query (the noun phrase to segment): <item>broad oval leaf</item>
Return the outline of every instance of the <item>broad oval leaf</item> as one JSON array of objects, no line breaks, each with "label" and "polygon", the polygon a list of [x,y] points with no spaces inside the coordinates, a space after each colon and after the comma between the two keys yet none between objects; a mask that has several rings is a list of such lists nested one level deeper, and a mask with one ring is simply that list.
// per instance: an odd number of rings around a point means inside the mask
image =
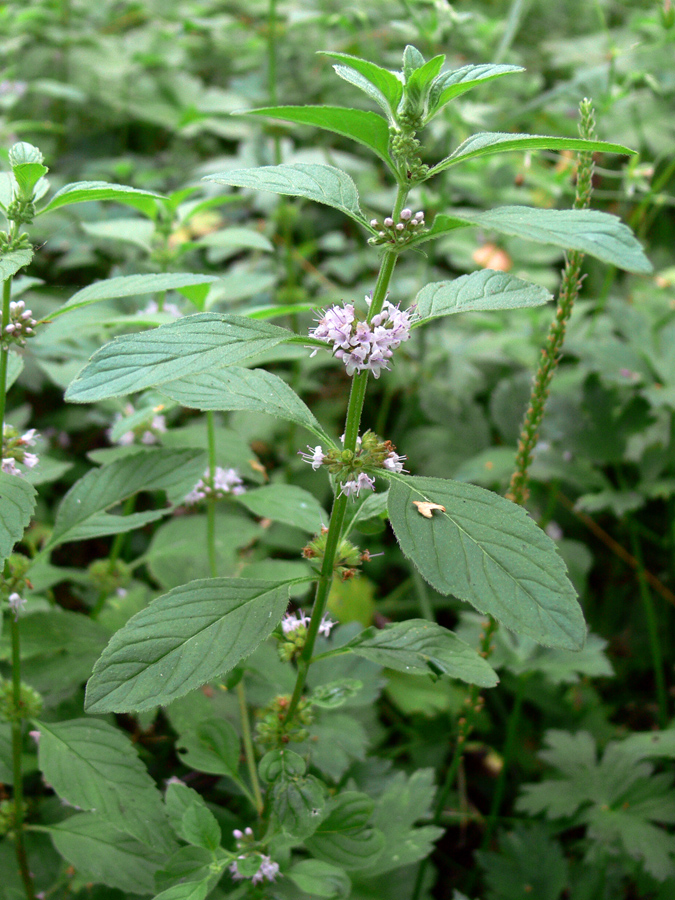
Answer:
[{"label": "broad oval leaf", "polygon": [[[320,51],[321,55],[327,56],[338,61],[341,65],[334,66],[336,73],[342,78],[359,87],[376,100],[388,114],[393,116],[398,107],[403,95],[403,84],[399,77],[393,72],[383,68],[369,61],[348,54],[328,51]],[[354,72],[361,78],[354,77]]]},{"label": "broad oval leaf", "polygon": [[321,898],[348,898],[351,891],[351,881],[343,869],[321,861],[312,859],[304,859],[294,865],[287,875],[300,890],[312,897]]},{"label": "broad oval leaf", "polygon": [[213,313],[198,313],[145,332],[118,337],[97,351],[68,388],[65,399],[71,402],[85,402],[120,396],[190,375],[239,362],[293,338],[293,334],[286,329],[242,316]]},{"label": "broad oval leaf", "polygon": [[415,300],[416,311],[419,318],[413,323],[417,326],[438,317],[471,310],[493,310],[518,308],[542,305],[551,300],[552,296],[545,288],[502,272],[486,269],[462,276],[450,281],[439,282],[426,285],[418,294]]},{"label": "broad oval leaf", "polygon": [[140,491],[166,490],[171,493],[174,486],[183,487],[186,481],[195,484],[203,474],[205,463],[204,451],[188,449],[182,450],[154,449],[126,456],[98,469],[91,470],[68,491],[60,505],[51,537],[47,547],[50,549],[65,542],[124,532],[158,518],[166,513],[167,509],[122,516],[109,515],[106,510]]},{"label": "broad oval leaf", "polygon": [[29,265],[33,257],[33,250],[27,249],[17,249],[9,251],[0,255],[0,281],[5,281],[14,275],[21,269]]},{"label": "broad oval leaf", "polygon": [[461,144],[454,152],[432,168],[429,173],[430,177],[456,164],[476,157],[516,150],[574,150],[584,152],[608,152],[627,155],[633,155],[634,151],[622,145],[601,141],[576,138],[507,133],[497,133],[481,132],[473,135]]},{"label": "broad oval leaf", "polygon": [[389,143],[389,130],[385,119],[373,112],[348,108],[325,106],[276,106],[244,111],[249,115],[254,115],[314,126],[345,136],[370,148],[391,167],[388,149]]},{"label": "broad oval leaf", "polygon": [[20,476],[14,475],[0,471],[0,564],[11,553],[14,546],[22,537],[25,529],[30,522],[36,504],[36,492],[34,487]]},{"label": "broad oval leaf", "polygon": [[374,807],[373,801],[365,794],[351,791],[344,791],[334,798],[330,813],[317,830],[306,842],[307,847],[312,855],[323,861],[350,871],[371,866],[382,852],[384,845],[384,837],[382,832],[369,826]]},{"label": "broad oval leaf", "polygon": [[584,645],[586,629],[582,613],[555,544],[535,523],[522,508],[491,492],[473,485],[439,479],[392,474],[388,505],[391,524],[403,551],[435,589],[444,594],[451,594],[470,603],[480,612],[491,615],[511,630],[528,635],[543,645],[577,649]]},{"label": "broad oval leaf", "polygon": [[135,207],[147,213],[154,209],[156,200],[165,199],[163,195],[155,192],[134,188],[129,186],[104,182],[77,182],[66,185],[55,194],[50,201],[38,214],[52,211],[58,208],[80,202],[114,200]]},{"label": "broad oval leaf", "polygon": [[51,320],[69,311],[101,301],[183,288],[189,286],[213,283],[219,280],[217,276],[185,273],[158,273],[115,277],[93,283],[77,292],[61,307],[49,314]]},{"label": "broad oval leaf", "polygon": [[522,67],[512,65],[494,64],[480,64],[478,65],[468,65],[457,70],[440,74],[432,87],[430,109],[427,121],[449,102],[458,96],[480,84],[508,74],[524,71]]},{"label": "broad oval leaf", "polygon": [[493,669],[477,651],[448,630],[433,622],[421,619],[413,619],[381,628],[370,627],[342,647],[338,652],[348,651],[384,667],[417,675],[446,675],[482,687],[494,687],[499,680]]},{"label": "broad oval leaf", "polygon": [[60,723],[36,723],[40,733],[39,750],[39,766],[46,780],[61,799],[84,810],[95,811],[103,816],[120,830],[128,833],[144,843],[155,846],[168,852],[176,848],[160,793],[126,735],[106,722],[93,719],[79,719]]},{"label": "broad oval leaf", "polygon": [[288,384],[279,377],[262,369],[250,369],[234,366],[229,366],[218,370],[200,373],[163,384],[159,388],[160,392],[185,407],[206,410],[247,410],[261,412],[299,424],[327,443],[332,444],[316,419],[309,409]]},{"label": "broad oval leaf", "polygon": [[357,188],[350,176],[339,169],[326,165],[297,163],[277,166],[266,166],[249,169],[240,169],[207,176],[203,180],[222,184],[272,192],[285,195],[303,197],[336,208],[364,225],[364,216],[360,208]]},{"label": "broad oval leaf", "polygon": [[181,734],[176,745],[183,763],[187,766],[200,772],[237,777],[240,752],[240,739],[233,725],[227,720],[214,718],[200,722],[194,729]]},{"label": "broad oval leaf", "polygon": [[237,500],[255,515],[293,526],[313,534],[318,533],[323,525],[327,525],[329,517],[318,501],[312,494],[296,485],[280,484],[270,484],[251,490],[238,496]]},{"label": "broad oval leaf", "polygon": [[140,711],[167,704],[228,671],[250,654],[275,628],[286,610],[292,581],[274,582],[246,579],[215,578],[196,581],[177,588],[157,599],[130,619],[113,637],[101,656],[88,683],[85,707],[89,713]]},{"label": "broad oval leaf", "polygon": [[[176,884],[166,889],[155,895],[154,900],[205,900],[211,886],[212,878],[207,877],[203,880],[194,882],[190,881]],[[210,871],[206,869],[207,875],[210,876]]]},{"label": "broad oval leaf", "polygon": [[482,228],[540,243],[550,244],[566,249],[577,250],[628,271],[646,275],[652,271],[652,266],[630,228],[614,215],[595,210],[586,209],[576,210],[572,209],[564,210],[540,209],[521,206],[507,206],[481,212],[467,210],[453,211],[453,217]]}]

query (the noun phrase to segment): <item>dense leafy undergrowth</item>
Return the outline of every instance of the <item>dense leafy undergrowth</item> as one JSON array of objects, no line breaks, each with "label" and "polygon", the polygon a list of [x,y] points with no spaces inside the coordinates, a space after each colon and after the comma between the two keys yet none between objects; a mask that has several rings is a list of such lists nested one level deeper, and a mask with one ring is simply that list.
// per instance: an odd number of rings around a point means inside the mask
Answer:
[{"label": "dense leafy undergrowth", "polygon": [[4,65],[0,94],[3,313],[0,384],[3,448],[0,478],[0,600],[0,894],[7,898],[197,900],[227,898],[394,900],[665,900],[675,893],[673,670],[675,625],[675,262],[673,258],[673,123],[675,12],[670,3],[499,3],[378,0],[363,7],[334,3],[36,0],[0,10]]}]

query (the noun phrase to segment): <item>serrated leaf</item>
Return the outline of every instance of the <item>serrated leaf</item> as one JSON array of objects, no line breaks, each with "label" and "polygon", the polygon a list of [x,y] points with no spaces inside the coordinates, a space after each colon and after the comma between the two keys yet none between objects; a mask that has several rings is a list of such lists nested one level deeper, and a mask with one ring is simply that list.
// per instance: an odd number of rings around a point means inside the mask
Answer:
[{"label": "serrated leaf", "polygon": [[[492,615],[514,632],[526,634],[544,645],[576,649],[584,645],[586,626],[572,586],[567,577],[564,562],[557,552],[555,544],[522,509],[497,495],[477,486],[439,479],[392,475],[388,506],[390,521],[404,554],[412,560],[426,580],[440,593],[451,594],[470,603],[480,612]],[[431,519],[422,517],[415,502],[440,504],[446,511],[436,510]]]},{"label": "serrated leaf", "polygon": [[404,622],[389,625],[381,630],[371,626],[334,653],[341,653],[347,651],[388,668],[417,675],[430,675],[437,676],[442,674],[484,687],[493,687],[499,681],[494,671],[475,649],[466,644],[445,628],[427,620],[412,619]]},{"label": "serrated leaf", "polygon": [[195,846],[204,848],[212,852],[219,847],[222,835],[220,827],[213,813],[203,804],[191,804],[183,814],[181,822],[181,836],[189,843]]},{"label": "serrated leaf", "polygon": [[488,889],[487,900],[521,900],[526,897],[536,900],[558,900],[567,885],[567,872],[568,866],[559,842],[551,838],[546,827],[538,822],[522,823],[516,822],[513,828],[499,837],[500,852],[478,852],[478,859],[485,872],[485,878]]},{"label": "serrated leaf", "polygon": [[432,88],[432,101],[427,121],[449,102],[469,90],[480,84],[508,74],[524,71],[522,67],[510,65],[488,64],[468,65],[457,70],[440,74]]},{"label": "serrated leaf", "polygon": [[322,525],[328,524],[329,516],[312,494],[298,486],[283,484],[273,484],[250,490],[238,496],[237,500],[255,515],[292,526],[313,534],[320,532]]},{"label": "serrated leaf", "polygon": [[373,802],[367,795],[356,792],[346,791],[341,793],[334,799],[331,811],[314,834],[306,840],[306,845],[311,854],[323,861],[350,871],[370,867],[384,848],[384,837],[380,831],[373,828],[368,824],[371,818],[374,806]]},{"label": "serrated leaf", "polygon": [[276,820],[284,834],[296,840],[304,840],[315,832],[324,817],[327,793],[324,784],[313,775],[294,777],[283,775],[274,782],[271,792],[271,807]]},{"label": "serrated leaf", "polygon": [[325,106],[276,106],[245,111],[247,115],[253,115],[313,126],[345,136],[370,148],[391,167],[388,150],[389,140],[389,130],[386,121],[379,115],[373,112],[348,108]]},{"label": "serrated leaf", "polygon": [[[310,728],[311,736],[304,745],[311,754],[312,764],[324,775],[337,783],[353,761],[365,759],[369,739],[364,728],[358,720],[349,715],[338,713],[324,715]],[[315,701],[314,691],[310,700]]]},{"label": "serrated leaf", "polygon": [[248,656],[275,628],[286,610],[291,582],[267,582],[248,579],[216,578],[196,581],[177,588],[157,599],[130,619],[113,637],[97,663],[88,684],[85,707],[90,713],[139,711],[166,704],[230,670],[242,659]]},{"label": "serrated leaf", "polygon": [[[213,876],[213,872],[208,868],[213,861],[213,855],[208,851],[202,848],[188,845],[180,848],[177,852],[173,853],[162,868],[155,873],[155,886],[157,890],[167,894],[171,890],[197,884]],[[171,792],[173,783],[167,789],[167,798]],[[178,897],[183,897],[179,892]]]},{"label": "serrated leaf", "polygon": [[502,272],[485,269],[447,281],[428,284],[419,292],[415,300],[417,318],[414,323],[415,327],[438,317],[471,310],[496,310],[538,306],[544,304],[552,299],[550,292],[540,286]]},{"label": "serrated leaf", "polygon": [[29,525],[35,506],[37,496],[34,487],[20,476],[12,475],[0,471],[0,564],[9,556],[15,544],[22,538],[25,528]]},{"label": "serrated leaf", "polygon": [[463,142],[454,152],[432,168],[429,173],[430,177],[456,164],[472,158],[516,150],[573,150],[583,152],[608,152],[633,156],[634,151],[622,145],[601,141],[585,139],[524,134],[480,132],[473,135]]},{"label": "serrated leaf", "polygon": [[124,395],[190,375],[238,363],[247,358],[270,349],[294,336],[289,330],[241,316],[212,313],[198,313],[142,333],[121,336],[99,349],[67,389],[65,399],[71,402],[86,402]]},{"label": "serrated leaf", "polygon": [[267,752],[259,762],[259,773],[262,780],[270,783],[283,776],[288,777],[304,775],[307,767],[305,760],[297,753],[286,749],[276,749]]},{"label": "serrated leaf", "polygon": [[226,719],[211,719],[202,722],[192,731],[186,732],[179,737],[176,746],[183,764],[198,771],[212,774],[236,776],[239,768],[240,740],[235,728]]},{"label": "serrated leaf", "polygon": [[379,104],[390,117],[395,113],[403,95],[403,84],[396,74],[369,61],[344,53],[321,51],[320,54],[336,60],[343,65],[333,66],[338,75],[366,92]]},{"label": "serrated leaf", "polygon": [[564,210],[542,209],[520,206],[507,206],[477,213],[469,210],[453,211],[454,217],[485,229],[541,243],[579,251],[630,272],[648,275],[652,270],[652,266],[631,230],[616,216],[596,210],[585,209],[579,210],[570,209]]},{"label": "serrated leaf", "polygon": [[66,861],[72,865],[83,880],[105,885],[132,894],[154,894],[154,872],[164,857],[153,848],[118,830],[99,814],[83,813],[75,815],[48,829],[57,850]]},{"label": "serrated leaf", "polygon": [[142,842],[169,853],[175,846],[160,794],[127,737],[118,729],[103,721],[80,719],[61,723],[36,723],[40,733],[39,750],[39,766],[46,780],[61,799],[81,809],[96,812],[121,831],[129,833]]},{"label": "serrated leaf", "polygon": [[335,208],[364,225],[364,216],[360,208],[357,188],[350,176],[334,166],[299,163],[228,171],[214,175],[206,176],[203,180],[222,184],[272,192],[285,195],[303,197]]},{"label": "serrated leaf", "polygon": [[456,217],[443,214],[439,214],[434,217],[431,227],[409,240],[408,245],[410,247],[417,246],[423,243],[443,237],[451,232],[460,228],[470,227],[471,223]]},{"label": "serrated leaf", "polygon": [[215,371],[207,371],[165,383],[158,388],[160,392],[186,407],[204,410],[245,410],[262,412],[300,424],[325,442],[331,442],[312,413],[291,387],[279,377],[262,369],[251,369],[235,366],[229,366]]},{"label": "serrated leaf", "polygon": [[101,201],[114,200],[142,210],[147,213],[154,209],[155,205],[154,201],[165,199],[163,195],[155,192],[139,189],[124,185],[101,182],[77,182],[66,185],[58,191],[44,208],[40,210],[38,214],[43,214],[68,205],[88,201]]},{"label": "serrated leaf", "polygon": [[178,290],[189,286],[210,284],[219,280],[217,276],[201,274],[177,273],[159,273],[127,276],[120,276],[95,282],[77,292],[62,306],[49,314],[49,319],[52,320],[66,312],[104,300],[141,295],[169,290]]},{"label": "serrated leaf", "polygon": [[294,865],[285,875],[301,890],[312,897],[325,898],[348,898],[351,890],[351,882],[347,874],[340,868],[318,860],[304,859]]},{"label": "serrated leaf", "polygon": [[406,866],[426,857],[432,852],[433,844],[443,833],[443,829],[432,826],[415,827],[416,821],[429,815],[435,792],[434,783],[434,773],[432,769],[420,769],[408,777],[402,772],[398,772],[390,781],[376,802],[373,824],[382,831],[385,839],[385,848],[373,866],[363,873],[363,877],[370,877]]},{"label": "serrated leaf", "polygon": [[33,251],[30,249],[16,249],[0,254],[0,281],[5,281],[13,276],[21,269],[29,265],[33,257]]},{"label": "serrated leaf", "polygon": [[194,485],[203,474],[205,455],[201,450],[171,450],[159,448],[126,456],[98,469],[91,470],[68,491],[61,503],[47,548],[53,548],[64,542],[123,532],[165,515],[166,509],[123,516],[113,516],[105,511],[141,491],[169,490],[189,477]]},{"label": "serrated leaf", "polygon": [[210,884],[210,878],[208,877],[200,881],[180,883],[170,887],[155,896],[152,900],[204,900],[209,892]]}]

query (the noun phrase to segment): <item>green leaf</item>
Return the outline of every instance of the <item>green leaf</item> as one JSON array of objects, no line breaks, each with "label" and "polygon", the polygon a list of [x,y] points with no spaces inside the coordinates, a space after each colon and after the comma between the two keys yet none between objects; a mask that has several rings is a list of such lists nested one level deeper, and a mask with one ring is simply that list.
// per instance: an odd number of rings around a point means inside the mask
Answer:
[{"label": "green leaf", "polygon": [[30,249],[16,249],[0,254],[0,281],[5,281],[14,275],[21,269],[29,265],[33,257],[33,251]]},{"label": "green leaf", "polygon": [[[69,653],[83,657],[89,652],[99,653],[107,643],[108,634],[102,626],[85,615],[56,607],[49,610],[41,610],[19,618],[19,628],[21,643],[21,658],[25,661],[35,657]],[[9,660],[12,652],[10,635],[6,634],[0,640],[0,659]]]},{"label": "green leaf", "polygon": [[120,396],[190,375],[233,364],[270,349],[294,336],[286,329],[242,316],[213,313],[198,313],[146,332],[118,337],[97,351],[69,387],[65,398],[71,402],[85,402]]},{"label": "green leaf", "polygon": [[377,102],[392,119],[403,96],[403,84],[396,74],[369,61],[347,54],[320,50],[320,54],[339,61],[342,65],[333,66],[339,76],[363,90]]},{"label": "green leaf", "polygon": [[323,898],[337,898],[344,900],[349,897],[351,889],[350,879],[343,869],[318,860],[310,859],[304,859],[294,865],[285,875],[301,890],[312,897]]},{"label": "green leaf", "polygon": [[311,837],[306,840],[306,845],[311,854],[323,861],[350,871],[370,867],[385,847],[383,834],[369,825],[374,806],[373,801],[365,795],[357,792],[345,791],[334,798],[330,813]]},{"label": "green leaf", "polygon": [[52,320],[66,312],[104,300],[113,299],[184,288],[188,286],[209,284],[219,280],[217,276],[183,273],[162,273],[114,277],[93,283],[77,292],[62,306],[49,314],[49,319]]},{"label": "green leaf", "polygon": [[536,822],[521,823],[516,821],[512,829],[501,834],[499,842],[500,853],[479,851],[478,859],[485,872],[485,878],[488,889],[487,900],[523,900],[524,895],[530,900],[558,900],[568,884],[568,865],[559,842],[551,838],[549,831],[542,823]]},{"label": "green leaf", "polygon": [[[493,616],[514,632],[526,634],[544,645],[575,649],[583,646],[586,630],[584,619],[555,544],[520,507],[478,486],[439,479],[392,475],[388,506],[391,524],[404,554],[412,560],[426,580],[439,592],[455,596],[470,603],[481,612]],[[437,505],[446,509],[418,507],[416,503]]]},{"label": "green leaf", "polygon": [[320,532],[321,526],[327,524],[329,517],[314,496],[307,491],[295,485],[273,484],[250,490],[238,496],[237,500],[255,515],[296,527],[312,534]]},{"label": "green leaf", "polygon": [[469,210],[453,211],[453,217],[486,229],[528,240],[579,251],[630,272],[648,275],[652,270],[652,266],[631,230],[614,215],[590,209],[575,210],[571,209],[563,210],[541,209],[519,206],[507,206],[481,212],[474,212]]},{"label": "green leaf", "polygon": [[608,152],[627,155],[631,155],[636,152],[622,145],[602,141],[573,138],[507,133],[497,133],[481,132],[473,135],[463,142],[454,152],[432,168],[429,173],[429,178],[456,164],[472,158],[516,150],[574,150],[582,152]]},{"label": "green leaf", "polygon": [[327,791],[322,782],[313,775],[289,777],[283,773],[274,783],[271,792],[271,807],[275,818],[284,834],[296,840],[304,840],[315,832],[323,818],[326,805]]},{"label": "green leaf", "polygon": [[160,517],[166,513],[167,509],[121,516],[109,514],[105,511],[141,491],[170,490],[176,485],[181,484],[188,478],[195,484],[203,474],[205,461],[203,450],[181,450],[153,449],[124,457],[98,469],[91,470],[68,491],[61,503],[47,549],[65,542],[124,532]]},{"label": "green leaf", "polygon": [[233,170],[206,177],[202,180],[223,184],[306,198],[340,210],[361,224],[364,224],[364,216],[360,208],[357,188],[349,175],[334,166],[298,163],[293,164]]},{"label": "green leaf", "polygon": [[23,358],[17,353],[10,351],[8,354],[8,360],[6,380],[6,390],[9,390],[21,373],[23,369]]},{"label": "green leaf", "polygon": [[210,888],[210,880],[208,877],[204,879],[196,882],[186,882],[177,884],[170,887],[160,893],[155,895],[154,900],[205,900]]},{"label": "green leaf", "polygon": [[552,299],[552,295],[543,287],[528,282],[506,273],[485,269],[447,281],[428,284],[419,292],[415,300],[417,317],[415,321],[416,326],[441,316],[472,310],[492,310],[518,308],[542,305]]},{"label": "green leaf", "polygon": [[88,685],[85,708],[90,713],[139,711],[166,704],[230,670],[242,659],[248,656],[275,628],[286,610],[291,582],[268,582],[245,579],[216,578],[196,581],[177,588],[157,599],[138,613],[113,637],[97,663]]},{"label": "green leaf", "polygon": [[235,728],[226,719],[209,719],[202,722],[192,731],[186,732],[179,737],[176,746],[183,764],[200,772],[221,775],[237,776],[239,766],[240,740]]},{"label": "green leaf", "polygon": [[479,65],[469,65],[453,71],[440,74],[432,87],[430,95],[430,110],[427,121],[449,102],[469,90],[480,84],[508,74],[524,71],[522,67],[510,65],[500,65],[483,64]]},{"label": "green leaf", "polygon": [[[164,866],[155,873],[155,889],[163,892],[160,896],[169,895],[169,891],[184,889],[206,881],[215,875],[209,867],[213,860],[213,854],[201,847],[189,846],[184,846],[170,856]],[[167,800],[173,792],[174,783],[167,786]],[[176,900],[180,900],[184,894],[176,893]],[[190,788],[184,789],[196,795]],[[179,827],[183,812],[178,822]]]},{"label": "green leaf", "polygon": [[451,632],[436,623],[421,619],[412,619],[401,623],[389,625],[382,629],[370,627],[333,653],[351,652],[385,667],[411,674],[438,676],[442,674],[484,687],[494,687],[499,681],[494,671],[475,649],[462,641]]},{"label": "green leaf", "polygon": [[307,767],[306,761],[298,754],[286,749],[275,749],[266,753],[259,762],[259,773],[262,780],[268,783],[274,782],[281,777],[303,776]]},{"label": "green leaf", "polygon": [[34,487],[21,477],[0,471],[0,564],[9,556],[15,544],[22,538],[25,528],[29,525],[35,506],[37,496]]},{"label": "green leaf", "polygon": [[26,162],[13,166],[12,172],[22,195],[27,198],[32,196],[35,187],[40,178],[47,174],[48,168],[40,163],[34,163]]},{"label": "green leaf", "polygon": [[77,182],[66,185],[57,192],[39,214],[46,213],[65,206],[86,201],[95,201],[114,200],[137,208],[149,214],[155,207],[155,200],[165,199],[163,195],[155,192],[138,189],[129,186],[102,182]]},{"label": "green leaf", "polygon": [[391,167],[388,149],[389,141],[389,131],[386,121],[379,115],[370,111],[357,110],[348,108],[325,106],[280,106],[248,110],[245,114],[272,118],[295,123],[315,126],[345,136],[370,148]]},{"label": "green leaf", "polygon": [[328,444],[332,444],[311,411],[283,379],[262,369],[251,369],[235,366],[229,366],[218,370],[199,373],[162,384],[159,388],[160,392],[185,407],[206,410],[245,410],[261,412],[299,424]]},{"label": "green leaf", "polygon": [[190,804],[183,814],[181,824],[181,836],[189,843],[195,846],[204,848],[212,852],[219,847],[222,835],[220,827],[213,813],[203,804]]},{"label": "green leaf", "polygon": [[97,720],[76,719],[72,721],[57,723],[36,723],[40,733],[39,750],[39,765],[45,779],[61,799],[84,810],[93,811],[105,818],[109,824],[147,844],[169,853],[176,846],[167,819],[161,795],[126,735],[108,723]]},{"label": "green leaf", "polygon": [[84,881],[102,884],[133,894],[154,894],[154,871],[164,858],[151,846],[143,844],[116,828],[102,816],[94,813],[81,813],[70,817],[49,829],[55,847],[64,859],[73,866]]},{"label": "green leaf", "polygon": [[385,839],[385,848],[372,867],[362,873],[361,877],[371,877],[412,864],[428,856],[433,851],[433,844],[443,833],[443,829],[434,826],[414,827],[419,819],[431,817],[431,807],[435,793],[433,769],[420,769],[409,776],[400,771],[392,778],[376,802],[373,824],[382,831]]},{"label": "green leaf", "polygon": [[[340,780],[353,761],[365,759],[369,740],[363,725],[352,716],[341,713],[325,714],[310,727],[311,735],[307,742],[303,745],[311,755],[312,765],[324,775],[336,782]],[[315,691],[311,696],[311,701],[315,702]],[[321,686],[318,690],[321,696]]]},{"label": "green leaf", "polygon": [[408,242],[407,247],[417,246],[423,243],[440,238],[459,228],[464,228],[468,227],[472,224],[459,218],[442,214],[436,215],[430,228],[422,232]]}]

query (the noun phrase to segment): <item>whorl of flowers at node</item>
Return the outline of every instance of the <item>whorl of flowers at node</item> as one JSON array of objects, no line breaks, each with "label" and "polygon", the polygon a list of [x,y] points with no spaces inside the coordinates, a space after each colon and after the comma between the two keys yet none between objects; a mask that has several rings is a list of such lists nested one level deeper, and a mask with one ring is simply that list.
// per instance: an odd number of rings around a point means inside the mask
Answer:
[{"label": "whorl of flowers at node", "polygon": [[[234,468],[223,469],[222,467],[216,467],[213,479],[213,493],[218,500],[227,494],[240,495],[245,493],[246,489],[243,484],[243,480],[238,471]],[[193,505],[205,499],[212,491],[210,483],[210,469],[207,468],[203,476],[188,495],[184,499],[183,504],[188,505]]]},{"label": "whorl of flowers at node", "polygon": [[398,222],[390,216],[386,217],[381,223],[376,217],[370,221],[370,227],[377,230],[377,235],[372,237],[369,242],[375,244],[405,244],[413,238],[425,231],[425,220],[423,211],[418,211],[414,215],[408,207],[400,211]]},{"label": "whorl of flowers at node", "polygon": [[[356,372],[369,371],[378,379],[382,369],[389,369],[388,361],[401,343],[409,339],[413,310],[401,310],[385,299],[381,312],[372,317],[370,321],[356,319],[354,304],[336,305],[323,312],[316,328],[310,330],[310,336],[327,343],[332,343],[334,355],[343,361],[350,377]],[[366,297],[366,301],[369,305],[372,298]],[[312,356],[318,351],[314,349]]]},{"label": "whorl of flowers at node", "polygon": [[4,422],[3,430],[2,451],[1,470],[10,475],[23,476],[24,472],[18,465],[23,465],[29,470],[38,465],[39,459],[36,454],[26,451],[24,447],[31,447],[35,445],[38,435],[35,429],[31,429],[20,436],[15,428]]},{"label": "whorl of flowers at node", "polygon": [[[138,425],[123,433],[114,441],[113,436],[115,424],[124,419],[133,416],[136,411],[131,403],[127,403],[124,409],[124,415],[117,413],[114,419],[113,426],[107,430],[107,436],[110,441],[124,446],[133,444],[138,439],[143,445],[151,445],[157,443],[160,435],[166,432],[166,418],[154,410],[148,410],[148,413],[154,413],[149,420],[145,419]],[[162,405],[156,408],[161,409]]]},{"label": "whorl of flowers at node", "polygon": [[308,452],[299,451],[299,456],[316,470],[325,465],[332,474],[344,476],[340,480],[341,492],[347,496],[360,495],[361,490],[375,490],[374,470],[383,469],[396,473],[404,472],[403,463],[406,457],[397,453],[393,444],[389,441],[383,441],[372,432],[368,431],[363,437],[357,439],[357,447],[355,451],[333,449],[325,452],[320,444],[315,447],[308,446]]},{"label": "whorl of flowers at node", "polygon": [[1,345],[3,350],[7,350],[12,342],[20,346],[25,345],[26,338],[35,335],[34,329],[37,323],[33,317],[31,309],[25,309],[25,304],[23,300],[11,301],[9,305],[9,321],[2,331],[1,340]]},{"label": "whorl of flowers at node", "polygon": [[247,851],[242,853],[228,867],[233,880],[237,881],[248,879],[255,885],[265,880],[274,882],[279,872],[279,865],[266,855],[254,850],[255,840],[252,829],[248,826],[243,832],[237,828],[233,831],[238,851]]}]

